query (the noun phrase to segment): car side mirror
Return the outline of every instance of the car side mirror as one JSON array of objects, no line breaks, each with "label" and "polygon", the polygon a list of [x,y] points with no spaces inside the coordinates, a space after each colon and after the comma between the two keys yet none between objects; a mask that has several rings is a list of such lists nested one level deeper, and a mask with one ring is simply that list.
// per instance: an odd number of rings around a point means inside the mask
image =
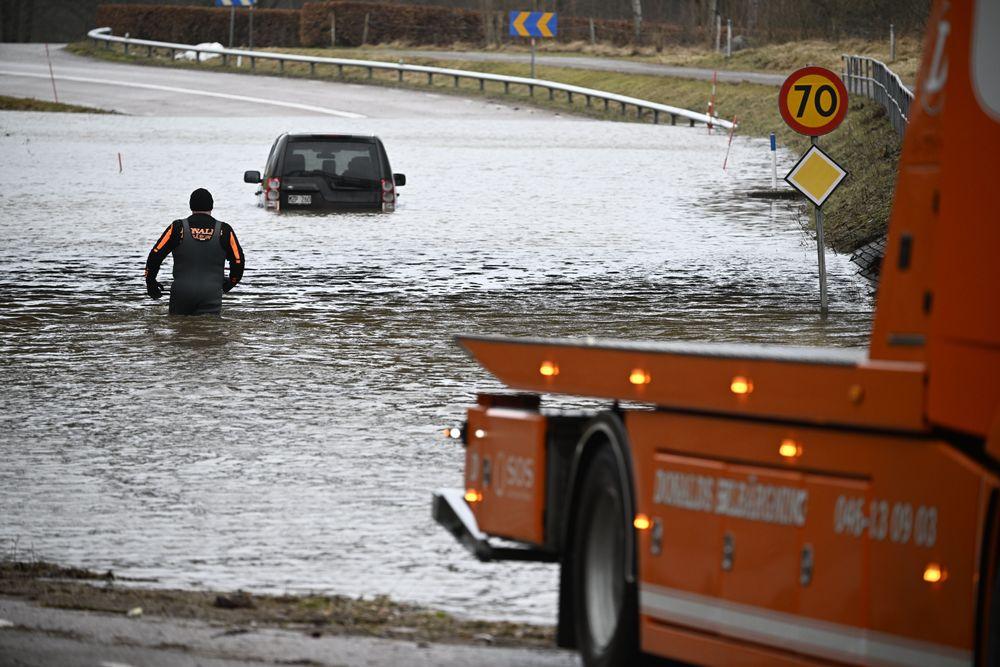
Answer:
[{"label": "car side mirror", "polygon": [[252,183],[256,184],[261,182],[261,175],[259,171],[244,171],[244,183]]},{"label": "car side mirror", "polygon": [[393,181],[396,186],[406,186],[406,178],[405,174],[397,173],[393,175]]}]

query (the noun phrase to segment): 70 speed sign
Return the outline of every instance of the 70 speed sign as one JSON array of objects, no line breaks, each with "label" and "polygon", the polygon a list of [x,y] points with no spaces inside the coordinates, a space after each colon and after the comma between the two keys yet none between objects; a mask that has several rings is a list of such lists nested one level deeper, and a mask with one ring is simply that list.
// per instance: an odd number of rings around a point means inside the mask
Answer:
[{"label": "70 speed sign", "polygon": [[847,90],[839,76],[826,68],[818,67],[806,67],[793,72],[783,83],[779,96],[778,104],[780,113],[787,124],[798,133],[810,136],[819,136],[830,132],[840,124],[846,115],[848,98]]}]

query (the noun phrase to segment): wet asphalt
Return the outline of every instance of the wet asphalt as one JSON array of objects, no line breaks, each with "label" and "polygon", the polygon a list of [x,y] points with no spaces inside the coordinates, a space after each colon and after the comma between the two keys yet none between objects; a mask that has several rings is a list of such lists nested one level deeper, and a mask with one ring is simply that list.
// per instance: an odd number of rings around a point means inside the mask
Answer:
[{"label": "wet asphalt", "polygon": [[0,597],[0,666],[133,667],[227,667],[241,665],[281,665],[296,664],[319,665],[421,666],[456,667],[474,664],[502,667],[551,667],[579,665],[576,655],[567,651],[417,643],[410,641],[351,636],[313,636],[300,631],[219,626],[200,622],[148,617],[132,617],[91,612],[41,608],[22,600]]},{"label": "wet asphalt", "polygon": [[63,45],[50,45],[51,77],[44,44],[0,44],[0,95],[24,97],[80,105],[137,116],[202,117],[326,117],[330,120],[376,118],[518,119],[529,115],[543,117],[552,115],[538,110],[523,110],[489,100],[463,98],[426,91],[415,91],[315,80],[250,75],[248,65],[246,74],[214,72],[119,63],[81,57],[66,51]]}]

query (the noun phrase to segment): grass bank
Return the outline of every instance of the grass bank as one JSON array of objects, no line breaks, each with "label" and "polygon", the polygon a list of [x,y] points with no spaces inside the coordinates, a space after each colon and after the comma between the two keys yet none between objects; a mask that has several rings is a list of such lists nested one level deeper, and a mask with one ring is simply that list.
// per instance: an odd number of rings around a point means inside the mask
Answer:
[{"label": "grass bank", "polygon": [[[851,39],[836,41],[808,40],[778,44],[767,44],[737,51],[729,58],[712,50],[699,47],[670,46],[660,49],[650,46],[620,47],[602,43],[592,44],[582,41],[564,43],[547,40],[539,40],[537,47],[539,53],[568,56],[596,56],[676,66],[776,73],[787,73],[806,65],[819,65],[838,72],[842,70],[842,54],[869,56],[887,63],[909,85],[914,81],[921,56],[921,41],[914,37],[901,37],[897,39],[895,60],[891,60],[888,39],[878,41]],[[354,53],[367,52],[375,59],[395,51],[413,49],[440,51],[459,51],[463,50],[499,53],[530,53],[528,46],[512,43],[486,49],[473,45],[455,45],[451,47],[415,46],[399,43],[392,43],[350,50]]]},{"label": "grass bank", "polygon": [[[843,126],[821,140],[821,146],[851,173],[825,207],[826,241],[836,252],[849,252],[884,233],[891,203],[900,142],[880,108],[860,99],[853,101]],[[425,76],[414,76],[401,84],[394,72],[376,72],[369,79],[366,71],[347,68],[341,78],[335,66],[316,67],[316,79],[422,89],[433,87],[436,92],[498,99],[507,104],[527,104],[560,112],[613,120],[636,120],[634,109],[625,116],[613,107],[607,112],[599,102],[589,108],[578,94],[570,104],[562,93],[551,99],[541,90],[531,97],[526,87],[512,85],[510,95],[503,95],[500,84],[489,84],[485,93],[480,91],[477,81],[462,81],[457,87],[451,77],[439,77],[428,87]],[[711,85],[707,81],[556,67],[537,67],[537,77],[622,94],[699,111],[706,110]],[[776,131],[780,143],[796,154],[808,148],[808,139],[786,128],[777,109],[778,87],[743,83],[720,83],[717,88],[716,105],[720,117],[739,120],[738,134],[762,137]],[[219,57],[198,65],[188,61],[174,61],[164,56],[126,56],[120,51],[97,48],[86,42],[69,47],[76,53],[114,60],[183,68],[250,73],[249,64],[224,66]],[[405,59],[407,63],[524,76],[524,65],[498,62],[447,61],[421,57]],[[375,52],[343,49],[281,49],[286,52],[318,56],[362,58],[375,56]],[[309,65],[287,63],[283,76],[309,77]],[[258,61],[255,73],[261,75],[278,75],[278,64]]]},{"label": "grass bank", "polygon": [[102,573],[37,561],[8,561],[0,561],[0,595],[25,598],[45,607],[99,612],[134,616],[147,615],[177,619],[190,619],[231,626],[273,627],[302,631],[312,636],[343,634],[402,639],[418,642],[454,643],[549,648],[554,647],[554,627],[525,624],[458,619],[444,612],[396,602],[384,596],[369,598],[317,595],[252,595],[244,592],[190,591],[136,587],[139,582],[120,579],[110,571]]},{"label": "grass bank", "polygon": [[24,98],[4,96],[0,96],[0,111],[26,111],[49,112],[88,113],[105,114],[113,112],[82,106],[43,101],[31,98]]}]

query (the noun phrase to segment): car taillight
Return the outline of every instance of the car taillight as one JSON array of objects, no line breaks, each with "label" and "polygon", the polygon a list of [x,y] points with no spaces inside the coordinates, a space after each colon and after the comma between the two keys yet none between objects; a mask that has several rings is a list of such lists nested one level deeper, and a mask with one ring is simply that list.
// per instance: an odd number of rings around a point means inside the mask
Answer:
[{"label": "car taillight", "polygon": [[271,201],[277,201],[280,196],[280,178],[269,178],[266,183],[266,198]]},{"label": "car taillight", "polygon": [[383,202],[392,203],[395,201],[394,186],[392,181],[388,179],[381,179],[382,197]]}]

